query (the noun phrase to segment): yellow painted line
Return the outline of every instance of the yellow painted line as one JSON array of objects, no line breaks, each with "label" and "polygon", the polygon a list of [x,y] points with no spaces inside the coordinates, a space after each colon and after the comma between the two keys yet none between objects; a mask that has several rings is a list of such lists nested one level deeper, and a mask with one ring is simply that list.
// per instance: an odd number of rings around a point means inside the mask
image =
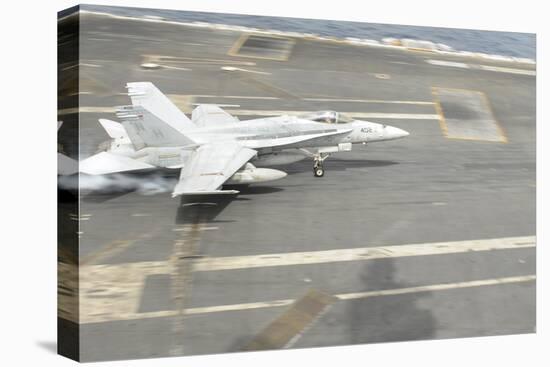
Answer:
[{"label": "yellow painted line", "polygon": [[[440,291],[500,285],[529,282],[536,280],[536,275],[528,275],[524,276],[520,276],[488,279],[471,281],[449,283],[445,283],[411,287],[363,292],[347,293],[335,295],[339,300],[350,300],[376,297]],[[164,317],[171,317],[179,315],[179,311],[170,310],[142,313],[132,312],[128,312],[128,309],[122,309],[116,310],[110,309],[111,313],[96,313],[91,315],[81,312],[80,317],[80,323],[91,323],[112,321],[119,320],[131,320]],[[237,311],[286,306],[293,304],[296,301],[292,299],[273,300],[273,301],[223,305],[188,308],[183,311],[187,315],[202,314]],[[81,308],[87,304],[81,299]],[[123,294],[118,296],[122,298],[127,294]]]},{"label": "yellow painted line", "polygon": [[[458,88],[438,87],[432,87],[431,89],[435,102],[435,108],[439,118],[440,127],[445,137],[450,139],[476,141],[489,141],[494,142],[507,143],[508,141],[503,128],[497,120],[491,107],[487,95],[483,92]],[[496,127],[499,136],[499,140],[481,138],[457,135],[457,134],[450,135],[444,113],[440,103],[440,99],[438,90],[445,90],[478,94],[482,102],[486,107],[486,111],[490,116],[492,121]]]},{"label": "yellow painted line", "polygon": [[77,108],[69,108],[58,110],[58,115],[66,115],[78,113],[115,113],[116,109],[113,107],[79,107]]},{"label": "yellow painted line", "polygon": [[257,255],[208,258],[197,260],[194,264],[194,271],[212,271],[282,266],[287,266],[354,261],[361,261],[385,258],[397,258],[415,256],[441,255],[481,251],[487,251],[535,247],[535,236],[528,236],[524,237],[515,237],[479,240],[413,244],[341,249],[333,250],[302,252],[276,253]]},{"label": "yellow painted line", "polygon": [[502,143],[508,143],[508,139],[501,124],[498,121],[495,116],[492,108],[490,104],[489,100],[487,96],[484,92],[479,91],[478,93],[480,94],[484,103],[496,126],[501,138]]},{"label": "yellow painted line", "polygon": [[247,33],[243,33],[237,40],[230,49],[227,54],[230,56],[239,56],[237,53],[244,43],[248,38],[251,35]]},{"label": "yellow painted line", "polygon": [[[259,59],[263,59],[281,61],[287,61],[295,44],[295,39],[286,37],[272,35],[268,35],[260,33],[243,33],[236,42],[230,49],[227,54],[230,56],[239,57],[243,57]],[[256,36],[264,38],[285,40],[290,43],[289,49],[284,52],[280,57],[272,57],[257,55],[253,55],[243,54],[239,53],[243,45],[250,36]]]},{"label": "yellow painted line", "polygon": [[83,257],[80,262],[81,266],[84,265],[88,265],[99,262],[101,260],[112,256],[121,252],[136,240],[116,240],[109,243],[99,250],[91,253]]},{"label": "yellow painted line", "polygon": [[117,254],[121,252],[138,241],[142,240],[146,240],[152,238],[159,230],[159,228],[142,234],[135,239],[127,240],[115,240],[108,243],[99,249],[90,253],[87,255],[81,258],[80,263],[82,267],[95,264],[107,258],[112,257]]},{"label": "yellow painted line", "polygon": [[328,294],[315,290],[311,290],[299,299],[288,309],[265,328],[250,341],[243,349],[246,351],[259,350],[280,349],[288,347],[327,310],[329,306],[339,299]]},{"label": "yellow painted line", "polygon": [[404,46],[408,52],[409,51],[420,53],[428,53],[435,54],[436,52],[436,50],[431,49],[427,48],[415,47],[406,47]]},{"label": "yellow painted line", "polygon": [[437,88],[432,86],[431,91],[433,96],[434,96],[436,112],[439,118],[439,122],[442,133],[443,132],[444,136],[448,138],[448,130],[445,119],[439,100],[439,96],[437,92]]},{"label": "yellow painted line", "polygon": [[257,64],[255,62],[234,60],[232,59],[213,59],[194,57],[184,57],[160,55],[144,54],[142,57],[142,63],[151,62],[159,62],[195,64],[224,64],[248,66],[254,66]]}]

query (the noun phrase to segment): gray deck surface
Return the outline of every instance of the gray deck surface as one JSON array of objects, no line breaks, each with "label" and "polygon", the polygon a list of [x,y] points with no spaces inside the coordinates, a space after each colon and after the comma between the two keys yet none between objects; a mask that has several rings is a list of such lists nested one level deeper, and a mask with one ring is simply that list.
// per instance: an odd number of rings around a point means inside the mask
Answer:
[{"label": "gray deck surface", "polygon": [[[118,19],[84,13],[81,19],[81,108],[80,122],[82,159],[94,153],[99,143],[108,139],[97,118],[117,119],[107,109],[130,103],[123,86],[129,81],[152,81],[188,113],[192,103],[228,104],[227,111],[238,110],[240,120],[265,115],[270,111],[311,111],[328,109],[359,114],[379,114],[366,120],[397,126],[411,132],[406,139],[363,146],[327,159],[324,178],[313,177],[311,160],[278,167],[290,174],[280,181],[250,186],[235,197],[204,198],[210,205],[187,205],[191,199],[171,199],[170,190],[148,196],[136,191],[111,192],[81,191],[81,258],[90,262],[81,268],[81,274],[104,264],[118,273],[118,286],[140,289],[135,297],[106,297],[111,321],[91,317],[81,327],[81,354],[84,361],[231,352],[240,350],[290,306],[279,306],[182,315],[183,309],[302,298],[311,288],[332,295],[535,275],[535,247],[355,261],[206,271],[193,271],[194,262],[210,258],[473,240],[535,235],[535,76],[507,72],[431,65],[425,60],[434,59],[533,70],[533,65],[512,64],[424,52],[359,46],[296,38],[286,61],[227,55],[241,36],[241,32]],[[297,336],[291,347],[310,347],[378,342],[526,333],[535,331],[535,281],[522,281],[338,300]],[[507,143],[446,138],[432,88],[464,89],[483,93]],[[142,276],[137,286],[124,276],[125,266],[135,264],[139,268],[152,261],[165,263],[170,272]],[[147,71],[139,65],[148,60],[145,55],[158,55],[148,59],[166,67]],[[253,71],[223,71],[225,65]],[[99,289],[85,289],[90,300]],[[129,307],[135,316],[120,311]],[[161,179],[176,182],[176,176]]]}]

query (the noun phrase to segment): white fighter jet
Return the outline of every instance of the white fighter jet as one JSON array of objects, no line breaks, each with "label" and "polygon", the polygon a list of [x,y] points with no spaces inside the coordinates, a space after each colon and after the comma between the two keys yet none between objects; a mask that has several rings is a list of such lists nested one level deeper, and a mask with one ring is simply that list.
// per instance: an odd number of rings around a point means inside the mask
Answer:
[{"label": "white fighter jet", "polygon": [[240,121],[215,105],[206,104],[198,105],[193,111],[190,119],[150,82],[133,82],[126,85],[132,105],[118,107],[116,115],[123,123],[102,119],[98,120],[112,140],[103,145],[103,151],[80,162],[80,172],[93,175],[163,168],[180,169],[179,181],[174,188],[172,196],[204,194],[237,194],[238,190],[222,190],[222,184],[246,184],[276,180],[286,176],[285,172],[261,167],[292,163],[307,158],[313,159],[314,177],[324,176],[323,161],[332,153],[352,150],[353,145],[396,139],[410,135],[405,131],[395,127],[354,119],[333,111],[325,111],[299,116],[281,116]]}]

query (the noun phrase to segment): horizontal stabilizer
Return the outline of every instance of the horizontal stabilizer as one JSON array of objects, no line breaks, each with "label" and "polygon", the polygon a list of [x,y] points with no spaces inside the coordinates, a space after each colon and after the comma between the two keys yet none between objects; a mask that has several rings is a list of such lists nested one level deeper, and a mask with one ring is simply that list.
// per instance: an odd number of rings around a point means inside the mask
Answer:
[{"label": "horizontal stabilizer", "polygon": [[99,121],[102,126],[109,136],[114,139],[128,139],[128,136],[125,129],[123,125],[117,122],[111,120],[105,119],[99,119]]},{"label": "horizontal stabilizer", "polygon": [[101,152],[80,162],[80,172],[92,175],[98,175],[139,170],[155,168],[155,166],[136,160],[123,156],[116,155],[108,152]]}]

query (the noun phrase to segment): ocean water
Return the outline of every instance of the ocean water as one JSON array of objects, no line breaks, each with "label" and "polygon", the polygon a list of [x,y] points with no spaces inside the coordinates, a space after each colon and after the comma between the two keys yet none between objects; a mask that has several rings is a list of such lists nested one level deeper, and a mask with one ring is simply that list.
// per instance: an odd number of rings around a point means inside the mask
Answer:
[{"label": "ocean water", "polygon": [[153,9],[117,7],[108,7],[96,5],[81,5],[82,9],[91,11],[106,12],[118,15],[141,17],[146,16],[155,16],[162,17],[168,20],[190,22],[196,21],[232,25],[306,33],[313,33],[323,36],[342,37],[351,37],[380,40],[386,37],[426,40],[447,45],[459,51],[468,51],[536,59],[536,35],[530,33],[508,32],[447,28],[400,25],[339,21],[245,15]]}]

